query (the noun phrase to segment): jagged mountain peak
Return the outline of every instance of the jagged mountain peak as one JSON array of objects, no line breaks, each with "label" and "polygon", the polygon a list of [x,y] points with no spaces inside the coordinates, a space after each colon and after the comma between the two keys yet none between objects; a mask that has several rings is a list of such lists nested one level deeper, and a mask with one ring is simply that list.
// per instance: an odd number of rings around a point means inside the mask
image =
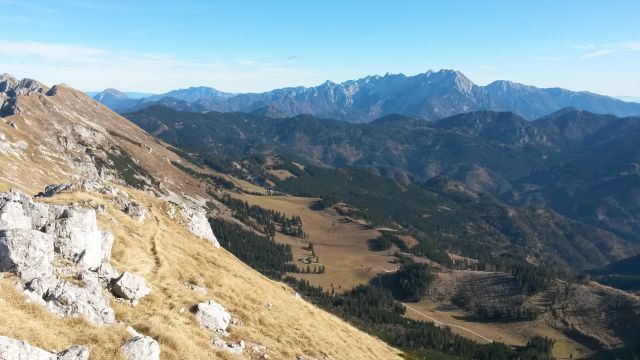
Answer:
[{"label": "jagged mountain peak", "polygon": [[19,80],[7,73],[3,73],[0,77],[0,92],[12,97],[19,95],[28,95],[34,93],[45,93],[49,88],[45,85],[35,80],[26,78]]},{"label": "jagged mountain peak", "polygon": [[20,96],[25,96],[35,94],[41,94],[46,93],[50,90],[47,86],[35,80],[26,78],[24,79],[18,80],[11,75],[6,73],[0,75],[0,117],[16,114],[19,110],[17,103],[17,98]]},{"label": "jagged mountain peak", "polygon": [[465,112],[480,110],[512,111],[529,120],[536,119],[568,106],[574,107],[601,114],[613,114],[617,116],[640,115],[640,104],[628,103],[608,97],[584,92],[575,92],[558,88],[540,88],[504,80],[496,81],[486,86],[478,86],[460,71],[449,69],[440,69],[409,76],[398,74],[373,75],[337,83],[328,80],[321,84],[311,87],[287,87],[259,93],[227,93],[206,87],[196,87],[171,91],[165,94],[147,97],[137,101],[120,101],[113,105],[104,104],[119,112],[132,112],[168,96],[180,100],[173,105],[179,110],[196,111],[249,112],[268,107],[270,113],[285,117],[306,113],[325,118],[332,118],[356,123],[372,121],[387,114],[394,113],[434,120]]}]

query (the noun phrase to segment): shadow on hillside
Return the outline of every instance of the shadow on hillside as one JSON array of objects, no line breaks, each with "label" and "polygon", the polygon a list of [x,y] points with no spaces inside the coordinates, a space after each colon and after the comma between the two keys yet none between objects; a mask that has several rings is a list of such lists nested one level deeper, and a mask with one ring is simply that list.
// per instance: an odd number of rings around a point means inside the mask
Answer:
[{"label": "shadow on hillside", "polygon": [[388,242],[386,244],[382,239],[378,238],[374,238],[376,239],[371,239],[367,240],[368,245],[368,249],[371,251],[380,252],[389,250],[391,248]]},{"label": "shadow on hillside", "polygon": [[391,292],[395,300],[403,302],[410,302],[414,303],[417,302],[415,299],[407,298],[405,294],[401,292],[400,288],[397,286],[398,282],[398,275],[396,271],[392,273],[386,273],[380,274],[369,281],[369,285],[385,288]]}]

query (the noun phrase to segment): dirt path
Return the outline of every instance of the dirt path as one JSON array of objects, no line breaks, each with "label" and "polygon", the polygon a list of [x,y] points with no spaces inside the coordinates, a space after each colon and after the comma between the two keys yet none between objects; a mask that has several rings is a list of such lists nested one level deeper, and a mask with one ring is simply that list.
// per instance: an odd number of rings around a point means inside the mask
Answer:
[{"label": "dirt path", "polygon": [[162,224],[160,218],[152,212],[153,217],[156,221],[156,227],[155,232],[151,239],[151,251],[154,258],[154,262],[155,266],[153,270],[153,275],[157,275],[162,264],[158,251],[157,246],[157,240],[161,230]]},{"label": "dirt path", "polygon": [[445,323],[441,322],[430,316],[412,307],[405,303],[403,303],[406,308],[413,311],[429,320],[438,326],[443,326],[456,328],[470,333],[479,338],[484,340],[490,344],[494,341],[470,329],[458,325]]}]

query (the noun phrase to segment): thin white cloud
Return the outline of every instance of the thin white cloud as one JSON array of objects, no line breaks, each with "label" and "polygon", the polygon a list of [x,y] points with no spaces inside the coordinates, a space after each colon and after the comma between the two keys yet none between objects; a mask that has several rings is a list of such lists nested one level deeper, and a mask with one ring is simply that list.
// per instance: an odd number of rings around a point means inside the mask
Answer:
[{"label": "thin white cloud", "polygon": [[58,61],[61,60],[76,60],[80,58],[103,56],[107,54],[106,50],[90,47],[74,45],[59,44],[55,44],[29,41],[25,42],[13,42],[0,40],[0,56],[15,58],[29,58],[33,57],[48,60]]},{"label": "thin white cloud", "polygon": [[320,73],[312,69],[299,66],[281,57],[224,58],[220,57],[185,58],[167,54],[156,54],[129,52],[75,44],[32,42],[15,42],[0,39],[0,73],[6,72],[18,77],[34,78],[50,85],[57,83],[64,82],[83,90],[99,90],[109,87],[132,91],[159,92],[176,88],[197,85],[207,85],[231,92],[267,90],[301,82],[313,84],[323,81]]},{"label": "thin white cloud", "polygon": [[594,58],[606,55],[609,55],[614,53],[614,50],[612,49],[601,49],[582,55],[581,58],[583,59],[587,59]]},{"label": "thin white cloud", "polygon": [[595,45],[590,43],[580,44],[574,44],[571,46],[579,50],[589,50],[589,52],[580,56],[580,58],[585,59],[589,59],[599,57],[606,55],[610,55],[627,54],[631,53],[640,52],[640,40],[636,40],[632,41],[629,41],[605,44],[600,46]]}]

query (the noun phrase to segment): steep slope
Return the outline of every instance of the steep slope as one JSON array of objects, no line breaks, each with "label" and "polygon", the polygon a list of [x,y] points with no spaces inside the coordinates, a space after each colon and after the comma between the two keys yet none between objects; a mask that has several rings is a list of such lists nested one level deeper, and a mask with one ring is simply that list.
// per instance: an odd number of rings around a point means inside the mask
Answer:
[{"label": "steep slope", "polygon": [[120,112],[135,111],[166,98],[175,99],[169,102],[174,109],[192,111],[224,111],[258,112],[280,117],[289,117],[301,114],[310,114],[323,118],[340,119],[355,123],[368,122],[391,113],[398,113],[407,116],[417,116],[428,119],[438,119],[464,112],[482,110],[511,111],[531,120],[570,106],[598,113],[622,116],[640,115],[640,104],[624,102],[613,98],[585,92],[575,92],[558,88],[543,89],[505,81],[497,81],[486,86],[478,86],[458,71],[448,70],[430,71],[410,77],[402,74],[387,74],[383,76],[368,76],[364,78],[337,83],[329,81],[314,87],[294,87],[278,89],[262,93],[228,94],[209,88],[193,88],[177,90],[140,100],[124,109],[118,106]]},{"label": "steep slope", "polygon": [[[147,194],[122,187],[132,199],[143,205],[150,215],[142,224],[114,207],[110,196],[88,192],[65,192],[47,201],[54,204],[89,203],[106,206],[107,212],[98,216],[98,228],[110,231],[115,237],[112,259],[113,266],[122,271],[129,271],[144,277],[152,292],[135,307],[111,299],[116,315],[122,323],[98,327],[78,318],[57,318],[43,307],[26,301],[25,297],[14,285],[15,280],[11,275],[0,279],[2,312],[0,322],[4,324],[13,323],[19,326],[2,327],[1,335],[28,341],[32,344],[48,349],[62,349],[74,343],[91,347],[92,359],[112,359],[118,356],[120,346],[127,337],[125,327],[130,326],[160,341],[162,359],[215,358],[231,358],[211,343],[210,334],[198,327],[195,316],[188,310],[197,303],[213,298],[241,322],[231,327],[229,341],[241,341],[265,345],[271,358],[294,358],[298,355],[321,359],[323,353],[333,359],[372,358],[397,358],[395,351],[380,342],[296,297],[294,292],[288,287],[265,278],[222,249],[213,249],[209,242],[195,237],[187,231],[180,217],[172,220],[168,214],[169,203]],[[208,296],[192,290],[186,286],[191,283],[209,289]],[[9,186],[5,183],[0,183],[1,190]]]},{"label": "steep slope", "polygon": [[[0,335],[21,340],[50,351],[59,350],[73,344],[89,346],[92,359],[112,359],[122,357],[120,347],[129,336],[125,328],[129,326],[159,341],[162,359],[208,358],[237,359],[212,339],[212,334],[200,328],[192,307],[203,301],[214,299],[238,320],[229,329],[228,344],[246,341],[245,358],[259,358],[263,353],[277,359],[297,357],[342,359],[363,358],[399,358],[398,351],[296,297],[291,288],[262,276],[222,249],[216,248],[208,241],[193,235],[193,223],[182,209],[183,203],[193,207],[208,200],[203,183],[170,164],[180,160],[161,143],[133,124],[77,91],[63,85],[50,88],[39,84],[30,90],[19,86],[4,95],[11,100],[10,114],[0,119],[0,191],[17,188],[33,196],[50,183],[76,183],[88,178],[117,182],[108,184],[109,191],[96,192],[88,188],[74,188],[40,201],[57,205],[67,205],[83,213],[94,214],[93,210],[80,210],[87,207],[98,209],[97,228],[113,233],[114,239],[110,264],[119,271],[128,271],[143,277],[152,292],[134,306],[108,293],[104,294],[115,311],[116,323],[97,326],[80,317],[57,317],[36,302],[29,301],[16,284],[22,284],[19,273],[7,272],[0,279],[0,324],[13,324],[0,327]],[[2,224],[17,213],[3,210]],[[69,278],[67,287],[74,288],[81,279]],[[208,294],[194,288],[190,284],[208,288]]]}]

